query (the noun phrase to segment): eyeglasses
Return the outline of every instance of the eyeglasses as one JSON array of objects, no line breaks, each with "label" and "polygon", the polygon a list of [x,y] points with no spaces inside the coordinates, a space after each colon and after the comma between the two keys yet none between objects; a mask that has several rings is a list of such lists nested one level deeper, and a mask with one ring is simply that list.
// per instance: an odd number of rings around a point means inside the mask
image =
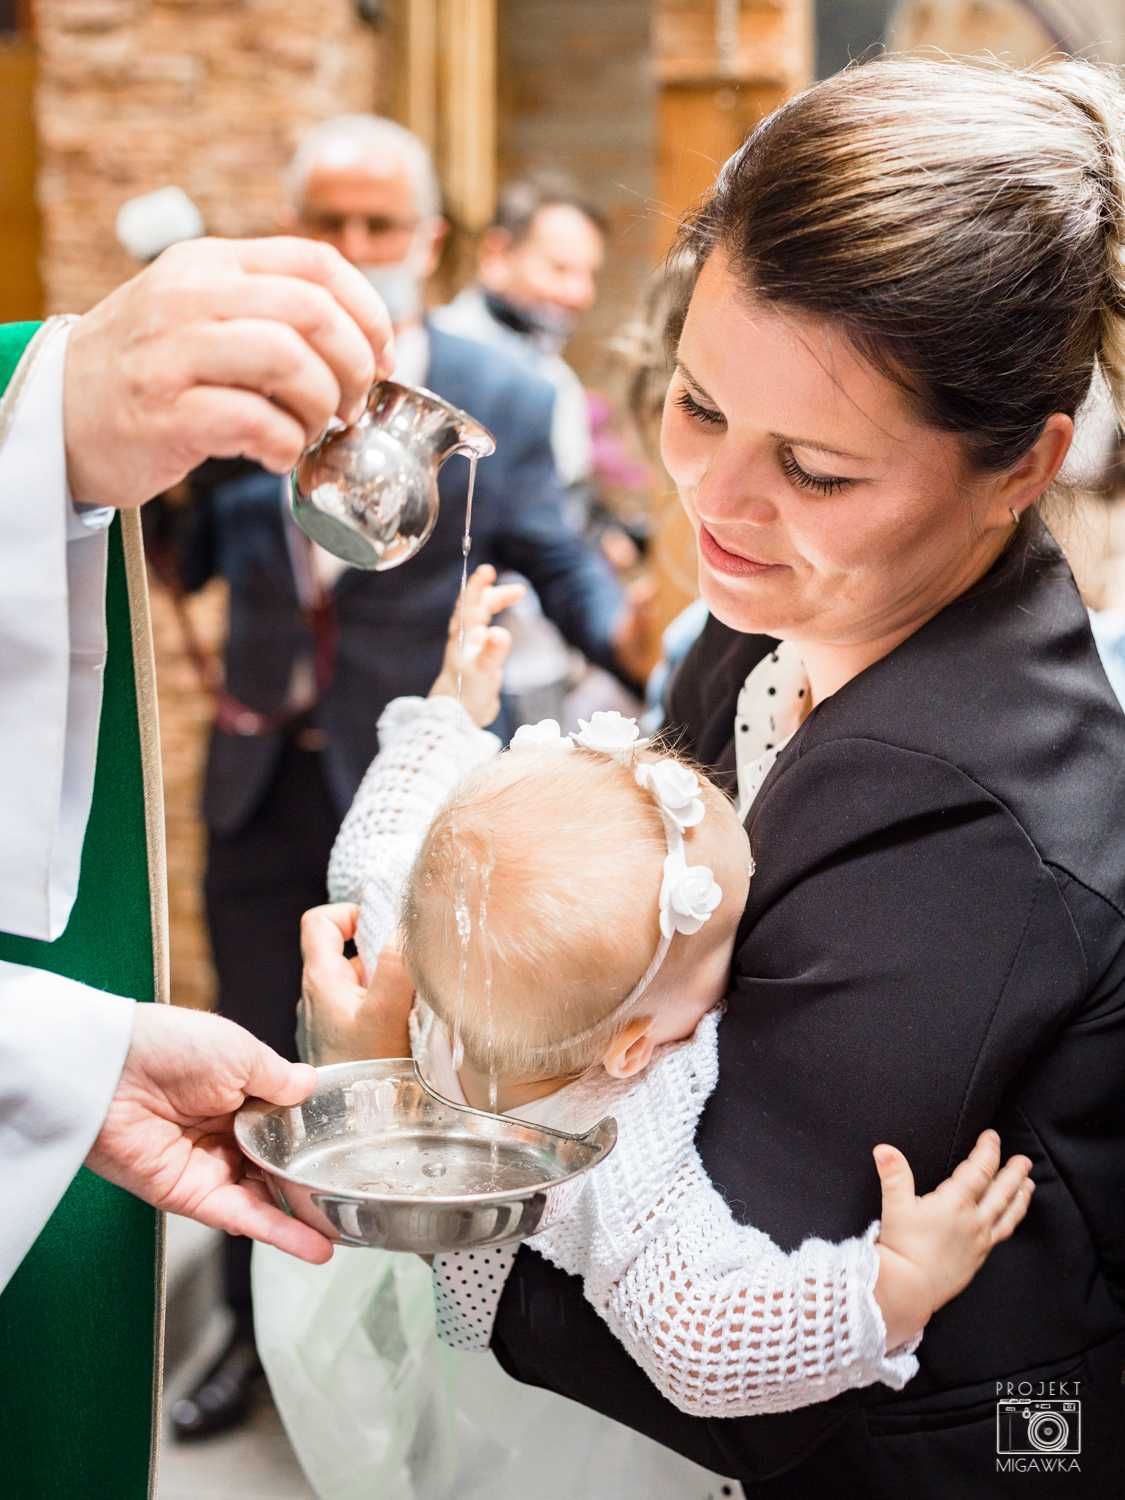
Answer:
[{"label": "eyeglasses", "polygon": [[359,227],[372,239],[412,234],[419,226],[421,219],[397,219],[382,215],[349,214],[326,212],[306,212],[302,217],[306,226],[314,232],[325,237],[342,235],[349,226]]}]

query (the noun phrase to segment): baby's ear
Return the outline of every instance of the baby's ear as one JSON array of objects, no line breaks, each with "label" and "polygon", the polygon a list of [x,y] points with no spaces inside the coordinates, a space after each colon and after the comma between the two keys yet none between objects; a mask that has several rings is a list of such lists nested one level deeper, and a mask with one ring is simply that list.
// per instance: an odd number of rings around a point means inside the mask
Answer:
[{"label": "baby's ear", "polygon": [[632,1019],[609,1045],[602,1059],[604,1068],[610,1076],[620,1079],[625,1079],[636,1076],[646,1068],[651,1060],[655,1046],[652,1034],[652,1017],[642,1017]]}]

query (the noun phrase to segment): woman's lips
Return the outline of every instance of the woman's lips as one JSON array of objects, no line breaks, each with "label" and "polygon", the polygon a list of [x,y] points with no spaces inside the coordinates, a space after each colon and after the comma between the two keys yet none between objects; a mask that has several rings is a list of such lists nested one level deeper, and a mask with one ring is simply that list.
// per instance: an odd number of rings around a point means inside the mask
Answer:
[{"label": "woman's lips", "polygon": [[761,561],[728,551],[719,544],[706,526],[700,524],[700,550],[709,566],[719,572],[742,577],[763,575],[784,570],[786,565]]}]

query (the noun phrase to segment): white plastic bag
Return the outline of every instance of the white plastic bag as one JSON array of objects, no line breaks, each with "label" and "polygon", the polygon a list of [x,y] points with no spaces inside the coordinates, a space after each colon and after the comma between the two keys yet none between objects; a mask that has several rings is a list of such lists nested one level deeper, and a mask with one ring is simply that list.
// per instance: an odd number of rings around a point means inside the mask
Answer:
[{"label": "white plastic bag", "polygon": [[308,1266],[266,1246],[254,1247],[253,1290],[258,1345],[278,1409],[309,1481],[321,1500],[598,1500],[718,1500],[725,1481],[630,1430],[563,1398],[510,1380],[491,1355],[449,1350],[435,1335],[430,1269],[416,1256],[338,1247],[327,1267]]}]

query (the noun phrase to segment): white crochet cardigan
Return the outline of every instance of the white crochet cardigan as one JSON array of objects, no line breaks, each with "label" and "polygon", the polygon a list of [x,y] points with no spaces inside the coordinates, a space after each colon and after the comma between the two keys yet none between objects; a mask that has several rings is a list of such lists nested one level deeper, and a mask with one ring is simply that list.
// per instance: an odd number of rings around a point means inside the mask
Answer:
[{"label": "white crochet cardigan", "polygon": [[[918,1369],[912,1346],[887,1354],[883,1318],[875,1300],[877,1222],[863,1236],[837,1244],[814,1238],[785,1254],[763,1232],[737,1222],[704,1170],[693,1140],[702,1110],[718,1079],[717,1014],[710,1014],[689,1041],[663,1048],[640,1077],[620,1082],[597,1070],[520,1113],[563,1129],[584,1130],[608,1113],[619,1122],[618,1147],[588,1177],[565,1219],[529,1241],[533,1248],[566,1271],[582,1277],[587,1298],[667,1400],[690,1414],[733,1417],[790,1409],[829,1399],[843,1390],[881,1382],[900,1390]],[[402,699],[389,706],[380,722],[381,751],[365,777],[333,850],[329,879],[332,899],[360,899],[363,938],[381,944],[394,919],[393,882],[404,879],[434,812],[464,774],[496,753],[497,740],[474,727],[451,699]],[[488,1306],[458,1307],[461,1256],[437,1258],[438,1301],[458,1346],[486,1347],[511,1255],[496,1255]],[[419,1042],[434,1025],[412,1029]]]}]

